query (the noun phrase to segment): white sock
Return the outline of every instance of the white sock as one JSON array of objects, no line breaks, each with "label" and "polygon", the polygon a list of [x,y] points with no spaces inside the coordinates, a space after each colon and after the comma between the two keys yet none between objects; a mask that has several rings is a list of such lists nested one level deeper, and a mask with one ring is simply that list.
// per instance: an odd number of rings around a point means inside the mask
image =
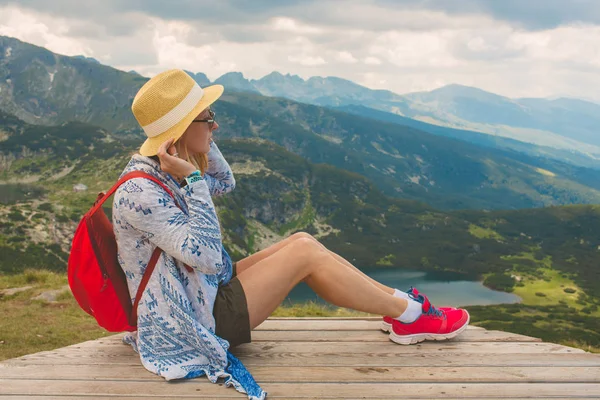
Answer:
[{"label": "white sock", "polygon": [[396,297],[403,298],[407,300],[409,300],[411,299],[409,295],[405,292],[401,291],[397,289],[393,289],[395,290],[393,294]]},{"label": "white sock", "polygon": [[408,297],[407,302],[408,304],[406,310],[399,317],[393,318],[399,321],[405,323],[411,323],[417,320],[422,314],[422,304]]}]

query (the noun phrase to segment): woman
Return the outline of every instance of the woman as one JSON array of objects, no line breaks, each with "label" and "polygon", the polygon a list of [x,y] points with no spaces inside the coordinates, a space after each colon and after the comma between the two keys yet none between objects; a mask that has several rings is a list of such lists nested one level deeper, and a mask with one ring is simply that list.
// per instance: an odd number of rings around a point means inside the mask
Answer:
[{"label": "woman", "polygon": [[166,379],[191,378],[206,374],[213,383],[223,376],[226,382],[253,399],[265,398],[266,394],[257,384],[242,364],[227,350],[231,347],[250,341],[250,332],[270,315],[296,284],[303,280],[322,298],[335,305],[384,316],[384,329],[390,331],[390,339],[396,343],[409,344],[428,339],[442,339],[454,337],[468,326],[469,316],[464,309],[434,309],[425,296],[412,289],[406,293],[383,285],[366,276],[340,256],[328,250],[309,234],[298,233],[234,264],[223,246],[219,221],[211,197],[228,193],[236,187],[231,169],[211,137],[219,127],[209,106],[224,92],[222,86],[216,85],[202,89],[182,70],[170,70],[155,76],[140,89],[133,101],[132,110],[148,138],[141,147],[139,155],[134,155],[122,174],[139,169],[155,176],[172,190],[174,198],[152,181],[141,178],[132,179],[121,186],[114,196],[113,222],[119,250],[119,261],[127,275],[130,294],[134,297],[151,254],[158,245],[163,251],[138,307],[138,330],[123,339],[139,353],[143,366]]}]

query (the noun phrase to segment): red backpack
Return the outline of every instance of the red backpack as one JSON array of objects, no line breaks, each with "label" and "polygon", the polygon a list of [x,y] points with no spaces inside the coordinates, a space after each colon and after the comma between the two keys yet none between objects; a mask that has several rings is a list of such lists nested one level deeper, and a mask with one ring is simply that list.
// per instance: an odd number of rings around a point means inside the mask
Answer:
[{"label": "red backpack", "polygon": [[159,179],[141,171],[135,171],[125,175],[106,193],[100,193],[92,208],[86,213],[80,222],[75,233],[68,262],[68,279],[71,290],[80,307],[89,314],[95,317],[99,325],[111,332],[132,331],[137,330],[137,309],[140,299],[162,251],[160,248],[156,247],[147,266],[132,305],[125,275],[117,259],[117,245],[112,225],[102,208],[103,203],[116,191],[119,186],[128,180],[135,178],[144,178],[152,180],[159,185],[173,197],[172,193]]}]

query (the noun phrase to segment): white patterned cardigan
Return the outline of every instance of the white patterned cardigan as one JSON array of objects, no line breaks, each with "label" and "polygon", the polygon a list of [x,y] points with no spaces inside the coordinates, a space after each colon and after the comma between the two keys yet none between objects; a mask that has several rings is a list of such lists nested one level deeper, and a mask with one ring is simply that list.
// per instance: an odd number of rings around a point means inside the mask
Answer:
[{"label": "white patterned cardigan", "polygon": [[[139,303],[137,331],[126,334],[122,341],[130,344],[139,355],[144,368],[167,379],[193,378],[205,375],[215,384],[220,376],[225,378],[225,384],[247,394],[250,399],[264,399],[266,395],[240,361],[228,351],[229,342],[215,335],[215,321],[212,313],[218,286],[229,282],[232,276],[232,261],[222,244],[220,225],[211,196],[218,196],[234,190],[235,182],[231,169],[214,142],[208,154],[209,164],[204,179],[183,188],[152,159],[139,155],[134,155],[123,172],[144,171],[160,179],[173,193],[177,202],[157,184],[147,179],[135,178],[122,185],[116,192],[113,203],[113,224],[118,246],[119,262],[126,274],[132,303],[150,257],[156,246],[164,250]],[[185,269],[185,263],[195,270],[190,273]]]}]

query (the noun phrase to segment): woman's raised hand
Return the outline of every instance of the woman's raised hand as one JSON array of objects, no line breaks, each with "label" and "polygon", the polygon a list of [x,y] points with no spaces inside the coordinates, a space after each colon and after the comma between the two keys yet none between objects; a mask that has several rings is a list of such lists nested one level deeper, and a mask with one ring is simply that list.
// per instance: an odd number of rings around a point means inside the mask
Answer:
[{"label": "woman's raised hand", "polygon": [[173,138],[164,142],[158,149],[157,156],[159,157],[161,169],[165,172],[182,179],[198,169],[193,164],[176,156],[176,149],[173,144],[174,140]]}]

